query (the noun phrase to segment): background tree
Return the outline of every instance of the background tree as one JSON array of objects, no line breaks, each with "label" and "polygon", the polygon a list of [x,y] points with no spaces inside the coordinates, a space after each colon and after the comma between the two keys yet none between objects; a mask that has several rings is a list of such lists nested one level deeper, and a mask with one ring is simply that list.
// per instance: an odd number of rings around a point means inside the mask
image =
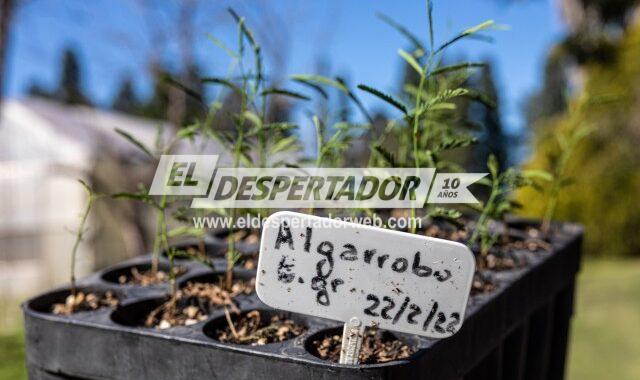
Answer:
[{"label": "background tree", "polygon": [[51,99],[70,105],[91,105],[89,97],[84,94],[83,87],[83,79],[81,66],[77,55],[71,48],[67,48],[63,51],[62,58],[60,80],[55,90],[49,91],[37,84],[32,84],[28,91],[29,95],[43,97]]},{"label": "background tree", "polygon": [[478,69],[476,76],[472,78],[473,86],[494,103],[490,105],[483,103],[470,103],[468,109],[469,115],[469,119],[478,123],[482,128],[478,135],[479,143],[471,148],[473,151],[473,158],[472,162],[466,166],[469,171],[477,170],[482,170],[482,167],[475,166],[485,164],[492,153],[495,157],[499,168],[504,168],[508,167],[510,154],[511,138],[506,134],[500,113],[501,111],[501,99],[494,75],[494,66],[488,59],[485,67]]},{"label": "background tree", "polygon": [[[454,150],[445,154],[447,158],[463,167],[468,171],[486,171],[485,165],[491,153],[496,157],[499,167],[507,167],[511,156],[514,137],[507,134],[501,119],[501,99],[498,86],[494,76],[495,68],[490,59],[486,59],[483,67],[476,68],[475,72],[467,79],[461,83],[472,89],[475,94],[481,94],[486,101],[482,102],[473,102],[471,97],[460,97],[451,101],[456,107],[450,121],[454,128],[463,129],[472,127],[475,136],[478,140],[478,144]],[[419,75],[405,62],[402,77],[401,87],[416,86],[419,81]],[[453,65],[465,60],[462,58],[453,60],[449,57],[445,56],[440,63],[440,67]]]},{"label": "background tree", "polygon": [[142,113],[142,103],[138,100],[133,83],[130,77],[126,77],[122,83],[113,101],[112,108],[117,111],[125,113],[134,115],[138,115]]},{"label": "background tree", "polygon": [[82,88],[82,74],[78,58],[75,52],[70,49],[66,49],[63,54],[63,58],[61,78],[58,88],[54,93],[55,98],[60,101],[67,104],[76,104],[89,105],[90,103],[88,97],[84,95]]},{"label": "background tree", "polygon": [[[627,27],[618,35],[608,35],[613,54],[606,63],[598,59],[576,60],[565,69],[580,73],[581,82],[567,85],[566,91],[573,87],[569,103],[574,103],[585,97],[596,100],[578,112],[570,110],[578,107],[570,107],[567,111],[537,120],[534,131],[534,152],[528,167],[539,169],[551,169],[554,158],[561,154],[557,136],[575,134],[574,129],[587,125],[593,126],[592,131],[578,143],[564,171],[572,176],[572,184],[566,186],[560,191],[556,211],[556,219],[579,221],[585,225],[586,251],[592,255],[630,256],[640,254],[640,236],[636,233],[640,228],[640,206],[632,194],[640,194],[640,154],[637,147],[640,142],[640,65],[640,21],[627,22]],[[525,205],[524,214],[540,218],[549,200],[549,193],[539,194],[528,190],[519,193],[519,202]],[[597,99],[610,99],[605,105]]]}]

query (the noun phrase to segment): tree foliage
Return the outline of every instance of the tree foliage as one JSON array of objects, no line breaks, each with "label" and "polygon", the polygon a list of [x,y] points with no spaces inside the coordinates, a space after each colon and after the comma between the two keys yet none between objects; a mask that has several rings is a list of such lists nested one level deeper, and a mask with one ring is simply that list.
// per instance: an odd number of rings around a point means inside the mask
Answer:
[{"label": "tree foliage", "polygon": [[[601,256],[627,256],[640,254],[640,204],[637,200],[640,189],[640,152],[637,147],[640,142],[640,65],[640,25],[636,24],[627,30],[616,47],[614,60],[607,64],[591,63],[582,67],[585,83],[580,95],[570,101],[572,107],[560,115],[540,120],[536,128],[536,138],[534,144],[534,154],[528,166],[553,170],[554,159],[562,155],[562,148],[557,137],[574,135],[576,129],[591,125],[591,131],[575,148],[572,157],[566,164],[564,171],[571,174],[572,180],[559,192],[556,219],[578,221],[586,226],[586,249],[589,254]],[[518,200],[525,206],[523,212],[527,215],[541,217],[549,200],[549,191],[541,195],[525,189],[519,195]],[[583,107],[575,106],[584,97],[591,99],[588,105]]]},{"label": "tree foliage", "polygon": [[75,51],[67,47],[63,52],[61,63],[61,70],[57,87],[53,91],[49,91],[36,84],[32,84],[28,91],[29,95],[53,99],[62,103],[72,105],[91,105],[89,98],[84,92],[83,87],[84,81],[80,61]]}]

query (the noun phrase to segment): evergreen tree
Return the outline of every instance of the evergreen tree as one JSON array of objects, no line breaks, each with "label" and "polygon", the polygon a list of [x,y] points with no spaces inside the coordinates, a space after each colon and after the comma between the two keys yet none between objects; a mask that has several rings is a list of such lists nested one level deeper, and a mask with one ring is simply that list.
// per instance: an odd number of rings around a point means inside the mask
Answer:
[{"label": "evergreen tree", "polygon": [[55,90],[53,94],[56,99],[66,104],[73,104],[90,105],[90,102],[83,92],[82,87],[82,75],[79,62],[76,54],[70,49],[65,49],[63,55],[61,77],[57,90]]},{"label": "evergreen tree", "polygon": [[489,62],[485,67],[481,69],[477,77],[475,85],[479,91],[485,95],[495,103],[493,107],[483,104],[475,103],[470,109],[478,108],[477,117],[478,122],[483,128],[480,138],[480,144],[474,147],[475,153],[475,161],[483,166],[491,153],[497,158],[499,167],[504,168],[508,167],[508,161],[510,145],[509,138],[505,133],[500,115],[500,98],[497,86],[495,82],[493,65]]},{"label": "evergreen tree", "polygon": [[166,81],[165,78],[170,77],[174,78],[198,94],[204,94],[204,89],[200,81],[199,69],[195,66],[191,66],[186,70],[186,74],[182,75],[175,75],[165,68],[160,68],[155,71],[153,93],[149,99],[141,108],[140,114],[145,117],[162,120],[167,120],[178,126],[182,126],[195,120],[198,116],[202,116],[203,110],[202,106],[194,99],[186,94],[183,90],[174,86]]},{"label": "evergreen tree", "polygon": [[166,120],[167,118],[167,109],[169,102],[169,97],[168,93],[169,87],[166,83],[163,83],[161,78],[169,74],[165,69],[160,69],[155,72],[152,95],[150,97],[145,103],[142,108],[142,116],[153,119]]},{"label": "evergreen tree", "polygon": [[112,104],[112,108],[117,111],[129,114],[136,115],[140,115],[142,112],[142,105],[137,98],[135,92],[131,78],[127,77],[121,84],[120,88],[117,93]]},{"label": "evergreen tree", "polygon": [[79,61],[76,54],[70,48],[65,49],[62,58],[60,79],[57,87],[54,91],[50,91],[35,82],[29,85],[27,92],[30,96],[45,98],[54,100],[71,105],[91,105],[89,99],[84,93],[82,89],[82,75]]}]

